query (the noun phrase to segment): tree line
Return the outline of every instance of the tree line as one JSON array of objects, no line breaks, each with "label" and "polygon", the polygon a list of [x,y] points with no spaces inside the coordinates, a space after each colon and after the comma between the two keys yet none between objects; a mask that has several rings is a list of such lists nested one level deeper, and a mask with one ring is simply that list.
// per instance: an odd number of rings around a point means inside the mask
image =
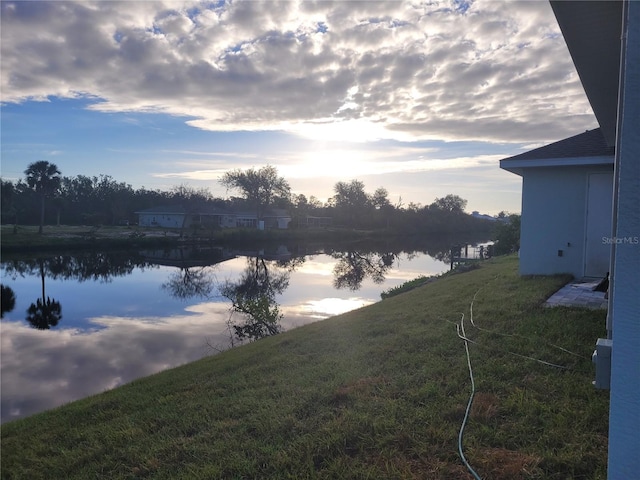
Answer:
[{"label": "tree line", "polygon": [[187,185],[180,185],[166,191],[142,188],[134,189],[130,184],[118,181],[108,175],[91,176],[79,175],[71,177],[63,176],[55,164],[43,160],[28,165],[24,178],[17,181],[1,180],[2,224],[39,225],[41,230],[43,224],[88,225],[134,224],[138,221],[135,212],[155,207],[179,207],[188,213],[204,212],[212,209],[238,211],[254,211],[259,219],[271,209],[278,208],[286,209],[293,219],[290,228],[307,226],[309,217],[330,218],[333,226],[364,229],[384,229],[409,233],[434,232],[453,233],[491,229],[491,222],[475,218],[464,211],[467,201],[454,194],[435,199],[430,205],[392,203],[385,187],[379,187],[372,193],[368,193],[363,182],[357,179],[337,182],[333,189],[334,195],[323,202],[312,196],[292,193],[288,182],[270,165],[259,168],[239,169],[227,172],[219,181],[231,193],[228,198],[215,197],[206,187],[197,189]]}]

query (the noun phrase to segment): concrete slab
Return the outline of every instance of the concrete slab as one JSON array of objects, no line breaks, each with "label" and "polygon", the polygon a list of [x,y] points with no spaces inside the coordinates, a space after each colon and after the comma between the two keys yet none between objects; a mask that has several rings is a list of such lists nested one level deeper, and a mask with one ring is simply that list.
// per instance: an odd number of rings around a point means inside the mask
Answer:
[{"label": "concrete slab", "polygon": [[608,300],[604,298],[604,292],[597,292],[592,290],[600,281],[588,282],[576,281],[568,284],[563,287],[546,300],[544,306],[549,307],[565,306],[572,307],[578,307],[598,309],[607,309]]}]

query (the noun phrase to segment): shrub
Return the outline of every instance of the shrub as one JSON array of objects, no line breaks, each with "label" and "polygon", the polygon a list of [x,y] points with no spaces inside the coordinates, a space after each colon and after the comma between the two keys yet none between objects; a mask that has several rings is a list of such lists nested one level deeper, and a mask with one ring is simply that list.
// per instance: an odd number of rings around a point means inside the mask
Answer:
[{"label": "shrub", "polygon": [[494,240],[494,255],[502,255],[512,253],[519,250],[520,242],[520,234],[521,216],[516,214],[508,215],[508,221],[504,222],[499,222],[494,229],[492,236],[492,240]]}]

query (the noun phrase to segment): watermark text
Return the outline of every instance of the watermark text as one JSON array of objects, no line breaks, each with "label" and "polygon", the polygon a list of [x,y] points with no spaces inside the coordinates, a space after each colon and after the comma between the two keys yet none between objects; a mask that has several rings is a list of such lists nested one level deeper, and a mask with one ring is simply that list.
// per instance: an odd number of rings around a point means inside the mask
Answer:
[{"label": "watermark text", "polygon": [[640,237],[636,236],[618,237],[608,237],[602,236],[602,243],[612,245],[610,244],[623,245],[636,245],[640,244]]}]

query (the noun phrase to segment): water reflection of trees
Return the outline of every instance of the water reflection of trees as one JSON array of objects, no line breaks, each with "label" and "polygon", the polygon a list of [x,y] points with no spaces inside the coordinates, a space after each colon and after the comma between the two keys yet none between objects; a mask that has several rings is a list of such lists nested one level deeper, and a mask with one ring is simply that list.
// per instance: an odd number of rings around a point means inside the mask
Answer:
[{"label": "water reflection of trees", "polygon": [[483,237],[471,236],[466,238],[447,236],[415,236],[398,239],[392,239],[370,240],[358,243],[357,248],[350,247],[336,248],[325,248],[325,251],[338,261],[333,271],[334,275],[333,286],[338,289],[347,288],[354,291],[359,289],[366,278],[370,278],[374,283],[379,284],[383,282],[387,273],[397,259],[404,255],[409,261],[420,254],[428,255],[434,259],[447,264],[451,263],[451,248],[455,245],[473,244],[487,240]]},{"label": "water reflection of trees", "polygon": [[61,302],[46,295],[46,278],[58,280],[94,281],[109,282],[113,277],[129,275],[137,268],[143,268],[151,266],[137,254],[130,252],[91,252],[80,254],[59,254],[46,257],[24,258],[3,260],[4,275],[14,278],[35,275],[40,275],[42,288],[41,295],[35,302],[31,303],[26,312],[26,320],[33,328],[44,330],[57,326],[62,318],[62,309]]},{"label": "water reflection of trees", "polygon": [[37,299],[36,303],[32,303],[27,310],[27,315],[26,320],[32,327],[41,330],[45,330],[57,326],[62,317],[62,308],[60,302],[59,302],[48,297],[45,299]]},{"label": "water reflection of trees", "polygon": [[[206,260],[189,251],[154,252],[154,258],[162,263],[169,263],[179,269],[169,274],[167,281],[162,284],[162,288],[175,298],[182,299],[195,298],[212,299],[217,293],[231,302],[230,310],[232,314],[228,323],[232,339],[252,341],[281,332],[282,315],[276,297],[284,292],[289,285],[290,273],[305,261],[304,256],[292,257],[286,248],[279,248],[272,252],[268,251],[259,253],[249,251],[239,252],[221,251],[216,259],[210,258]],[[246,257],[246,267],[237,279],[218,282],[212,265],[234,257],[238,254]],[[241,320],[234,318],[233,313],[239,314]]]},{"label": "water reflection of trees", "polygon": [[304,262],[304,257],[298,257],[285,260],[269,261],[260,256],[247,257],[247,265],[237,281],[226,280],[220,287],[220,293],[231,302],[231,311],[242,315],[243,321],[237,323],[232,321],[230,325],[237,339],[253,341],[261,338],[279,333],[282,329],[281,324],[282,314],[276,299],[276,295],[281,294],[288,287],[291,272]]},{"label": "water reflection of trees", "polygon": [[6,275],[14,278],[40,274],[43,270],[46,276],[52,279],[86,281],[97,281],[108,282],[115,277],[130,275],[136,268],[145,269],[153,266],[137,253],[129,251],[117,252],[87,252],[80,254],[61,254],[45,257],[11,259],[3,260],[3,265]]},{"label": "water reflection of trees", "polygon": [[[421,253],[449,264],[451,245],[482,239],[408,237],[400,240],[381,239],[358,243],[356,247],[319,242],[315,244],[298,244],[289,248],[281,246],[273,249],[246,251],[242,252],[211,246],[198,248],[164,249],[144,251],[87,251],[80,254],[59,254],[37,258],[3,259],[4,276],[15,278],[19,276],[36,275],[53,279],[108,282],[115,277],[130,275],[137,269],[157,268],[161,265],[177,267],[167,278],[162,288],[176,298],[185,300],[191,298],[212,299],[217,293],[231,301],[231,311],[238,314],[231,327],[237,338],[252,340],[279,332],[282,315],[276,299],[289,285],[290,273],[305,261],[305,256],[324,252],[338,261],[333,270],[333,286],[338,289],[358,290],[367,277],[378,284],[383,282],[396,260],[403,256],[409,259]],[[28,315],[31,325],[54,326],[60,319],[63,311],[58,301],[48,298],[43,291],[42,296],[31,305]],[[238,279],[221,283],[216,279],[214,265],[236,256],[247,256],[247,266]],[[9,310],[9,300],[3,287],[3,314]]]},{"label": "water reflection of trees", "polygon": [[167,291],[174,297],[178,299],[185,300],[191,298],[201,298],[206,299],[210,298],[213,290],[216,279],[209,267],[180,267],[178,271],[170,273],[166,282],[162,284],[162,288]]},{"label": "water reflection of trees", "polygon": [[175,298],[183,300],[194,298],[207,299],[211,297],[216,281],[212,266],[233,256],[226,255],[222,249],[191,249],[181,248],[155,252],[146,252],[148,257],[159,263],[177,267],[178,271],[171,272],[166,282],[161,287]]},{"label": "water reflection of trees", "polygon": [[4,314],[11,312],[15,308],[16,298],[15,294],[12,288],[4,285],[0,285],[0,294],[1,302],[0,318],[4,318]]},{"label": "water reflection of trees", "polygon": [[330,255],[339,261],[333,268],[334,277],[333,284],[336,289],[340,289],[347,288],[354,291],[359,289],[364,279],[370,277],[374,283],[379,284],[385,280],[385,274],[393,265],[398,256],[396,253],[381,253],[369,252],[350,251],[346,252],[335,252]]},{"label": "water reflection of trees", "polygon": [[333,284],[336,289],[348,289],[355,291],[359,289],[365,279],[370,278],[376,285],[384,282],[387,273],[398,259],[403,255],[410,260],[420,254],[425,254],[437,260],[449,263],[450,259],[450,251],[453,240],[446,237],[438,237],[430,239],[423,237],[410,237],[399,240],[395,239],[372,240],[358,243],[357,248],[349,247],[338,249],[329,249],[325,251],[338,261],[333,270],[334,277]]},{"label": "water reflection of trees", "polygon": [[62,318],[62,308],[60,302],[47,296],[45,292],[45,269],[43,259],[38,260],[41,279],[42,291],[42,296],[28,307],[26,321],[34,328],[41,330],[49,329],[56,326]]}]

